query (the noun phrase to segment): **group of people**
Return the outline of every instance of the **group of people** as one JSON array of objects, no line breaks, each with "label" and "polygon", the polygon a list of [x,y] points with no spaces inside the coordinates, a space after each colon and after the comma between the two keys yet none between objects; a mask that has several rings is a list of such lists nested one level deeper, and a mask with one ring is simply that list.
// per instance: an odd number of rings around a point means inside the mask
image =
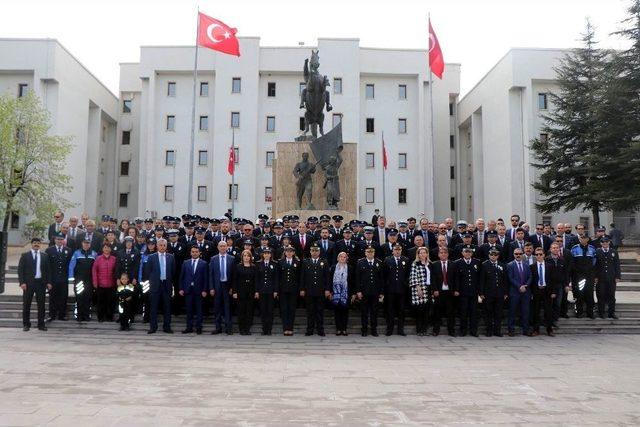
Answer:
[{"label": "group of people", "polygon": [[78,323],[92,320],[92,312],[99,322],[118,320],[121,330],[129,330],[138,313],[152,335],[158,331],[158,312],[162,311],[162,331],[172,333],[171,316],[186,314],[186,327],[181,333],[203,333],[205,315],[212,314],[212,334],[234,333],[232,311],[236,313],[239,334],[251,335],[255,309],[259,311],[262,335],[272,335],[275,309],[279,308],[283,335],[293,336],[297,307],[306,307],[306,335],[325,335],[324,312],[329,307],[334,313],[336,335],[347,335],[350,310],[360,310],[360,335],[378,336],[378,314],[383,309],[386,321],[385,335],[405,335],[405,314],[414,316],[417,335],[439,334],[444,320],[449,336],[479,336],[479,318],[483,312],[486,336],[501,336],[505,307],[508,313],[507,333],[514,337],[518,324],[523,335],[536,336],[542,330],[554,337],[558,319],[568,317],[569,291],[573,292],[577,316],[617,318],[615,311],[615,290],[621,276],[618,249],[623,237],[612,224],[608,235],[604,227],[598,227],[591,238],[582,225],[565,224],[536,224],[533,229],[516,214],[511,216],[509,229],[502,219],[454,222],[450,217],[439,223],[424,218],[389,221],[378,213],[369,222],[354,219],[345,224],[341,215],[300,218],[295,215],[274,219],[260,214],[255,222],[225,214],[217,219],[188,214],[181,217],[136,218],[131,222],[103,215],[99,226],[85,215],[64,220],[64,213],[57,211],[48,232],[48,249],[41,251],[42,239],[32,238],[31,249],[21,256],[18,268],[19,283],[23,291],[23,330],[31,329],[30,310],[34,294],[38,305],[38,329],[45,330],[45,293],[49,291],[49,321],[67,321],[68,286],[72,284],[76,299],[74,315]]}]

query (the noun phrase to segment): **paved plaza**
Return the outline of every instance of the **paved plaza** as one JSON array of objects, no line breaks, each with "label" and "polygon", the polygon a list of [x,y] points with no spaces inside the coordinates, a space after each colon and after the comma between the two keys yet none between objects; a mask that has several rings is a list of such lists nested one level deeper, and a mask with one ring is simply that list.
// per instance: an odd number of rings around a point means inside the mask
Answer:
[{"label": "paved plaza", "polygon": [[131,333],[73,331],[28,332],[8,329],[0,330],[0,425],[118,425],[295,425],[488,424],[640,425],[640,375],[639,370],[640,336],[604,336],[600,335],[489,339],[485,338],[414,337],[368,338],[355,337],[267,337],[158,335],[150,337],[138,330]]}]

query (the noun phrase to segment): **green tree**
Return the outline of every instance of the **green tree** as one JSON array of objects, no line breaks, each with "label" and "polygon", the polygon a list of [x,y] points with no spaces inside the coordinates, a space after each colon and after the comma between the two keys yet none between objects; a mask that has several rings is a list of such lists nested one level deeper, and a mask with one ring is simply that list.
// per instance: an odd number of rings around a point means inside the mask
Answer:
[{"label": "green tree", "polygon": [[1,232],[5,233],[4,246],[0,251],[0,292],[3,291],[6,256],[6,233],[12,212],[33,218],[29,226],[41,232],[41,225],[50,219],[55,208],[63,209],[71,205],[64,196],[69,189],[70,177],[64,174],[66,159],[72,148],[69,137],[50,135],[50,120],[49,113],[32,90],[25,97],[17,98],[7,95],[0,96],[0,213],[3,219]]},{"label": "green tree", "polygon": [[609,208],[609,199],[607,193],[607,185],[616,171],[600,167],[601,162],[609,158],[607,146],[608,140],[603,139],[603,128],[601,104],[610,77],[611,69],[608,65],[609,52],[598,49],[593,26],[587,19],[586,29],[581,38],[582,47],[573,50],[564,57],[555,69],[559,91],[548,95],[552,105],[551,111],[544,116],[545,123],[542,132],[548,135],[546,139],[535,138],[531,143],[534,160],[531,164],[541,172],[539,179],[533,186],[541,194],[541,201],[535,205],[544,214],[580,208],[591,211],[596,226],[600,224],[599,211]]}]

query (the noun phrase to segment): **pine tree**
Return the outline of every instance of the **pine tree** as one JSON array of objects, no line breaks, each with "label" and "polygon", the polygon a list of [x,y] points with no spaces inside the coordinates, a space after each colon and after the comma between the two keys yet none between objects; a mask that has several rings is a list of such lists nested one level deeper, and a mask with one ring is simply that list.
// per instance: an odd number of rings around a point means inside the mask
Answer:
[{"label": "pine tree", "polygon": [[607,84],[609,68],[607,58],[611,53],[597,49],[594,26],[587,20],[586,29],[581,38],[583,46],[574,50],[563,58],[555,69],[559,91],[548,95],[553,108],[544,118],[543,132],[548,135],[546,139],[534,139],[531,144],[534,160],[531,164],[541,172],[539,181],[534,183],[534,188],[540,192],[541,201],[536,204],[537,209],[545,213],[551,213],[581,208],[592,212],[595,227],[600,224],[599,212],[609,205],[602,191],[614,171],[604,171],[598,165],[602,161],[604,142],[602,138],[602,127],[600,107]]}]

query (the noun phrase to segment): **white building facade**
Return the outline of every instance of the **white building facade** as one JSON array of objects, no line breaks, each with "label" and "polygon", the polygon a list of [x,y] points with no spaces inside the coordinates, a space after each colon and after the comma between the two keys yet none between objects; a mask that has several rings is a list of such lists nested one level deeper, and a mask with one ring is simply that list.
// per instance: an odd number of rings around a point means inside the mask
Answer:
[{"label": "white building facade", "polygon": [[[193,201],[193,213],[209,216],[221,215],[230,207],[233,196],[236,216],[252,218],[259,213],[270,213],[273,190],[271,161],[275,155],[277,141],[293,141],[299,134],[304,110],[299,108],[303,64],[313,48],[319,49],[321,73],[329,76],[332,111],[325,115],[325,132],[342,120],[344,142],[358,143],[358,165],[343,164],[341,168],[357,168],[358,194],[342,196],[356,198],[360,217],[370,217],[376,207],[395,218],[424,214],[430,217],[456,216],[451,209],[452,187],[449,175],[452,156],[450,139],[456,123],[454,114],[459,90],[459,64],[447,64],[443,79],[433,81],[434,145],[431,140],[427,53],[422,50],[360,48],[358,39],[320,39],[315,47],[260,47],[258,38],[241,38],[241,58],[229,56],[200,48],[197,73]],[[118,201],[117,217],[151,214],[179,214],[187,212],[194,55],[194,46],[141,47],[140,63],[121,63],[120,93],[121,101],[118,129],[117,162],[128,164],[129,175],[117,177]],[[232,138],[237,149],[235,183],[238,188],[232,190],[227,165]],[[388,158],[388,167],[385,174],[386,204],[383,199],[382,135],[383,131]]]},{"label": "white building facade", "polygon": [[[0,93],[18,97],[30,90],[34,91],[50,113],[51,131],[55,135],[70,136],[73,149],[67,160],[65,173],[71,176],[71,189],[63,194],[74,206],[65,213],[67,218],[71,215],[86,212],[93,216],[111,211],[115,203],[114,180],[115,170],[116,124],[118,117],[118,99],[57,41],[52,39],[0,39]],[[9,232],[9,244],[22,241],[21,230],[29,218],[13,214]]]}]

